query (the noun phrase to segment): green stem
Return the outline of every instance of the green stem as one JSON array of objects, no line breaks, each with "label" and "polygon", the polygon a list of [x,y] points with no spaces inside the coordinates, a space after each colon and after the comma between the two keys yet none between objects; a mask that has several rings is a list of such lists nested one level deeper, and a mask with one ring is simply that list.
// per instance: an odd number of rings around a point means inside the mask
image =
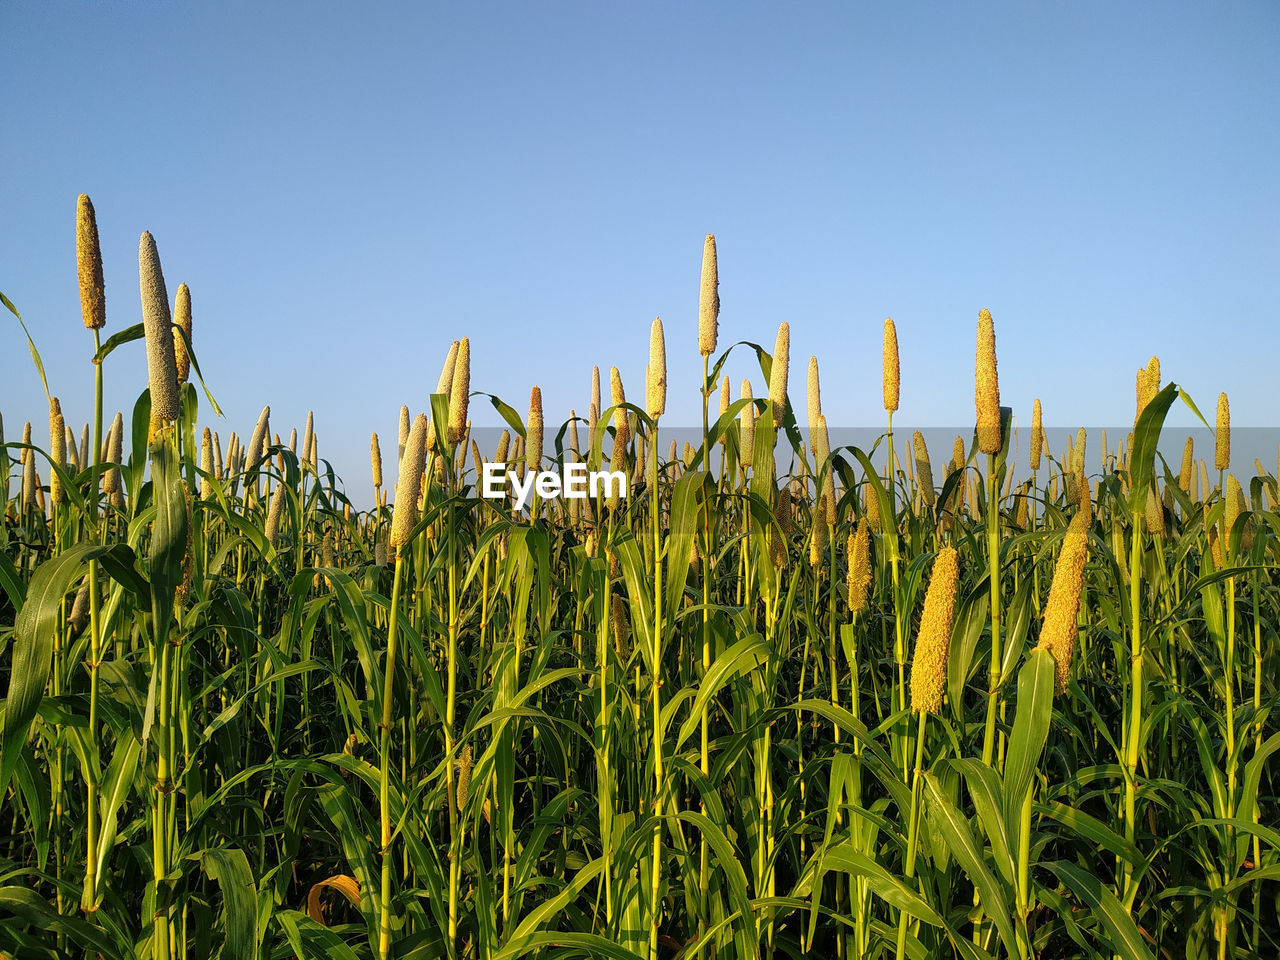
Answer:
[{"label": "green stem", "polygon": [[380,779],[379,790],[380,812],[381,890],[379,944],[379,957],[383,960],[390,954],[391,910],[391,825],[390,821],[389,786],[393,694],[398,640],[398,619],[403,573],[403,553],[408,545],[398,548],[393,577],[393,586],[389,616],[387,655],[384,674],[382,713],[380,727]]}]

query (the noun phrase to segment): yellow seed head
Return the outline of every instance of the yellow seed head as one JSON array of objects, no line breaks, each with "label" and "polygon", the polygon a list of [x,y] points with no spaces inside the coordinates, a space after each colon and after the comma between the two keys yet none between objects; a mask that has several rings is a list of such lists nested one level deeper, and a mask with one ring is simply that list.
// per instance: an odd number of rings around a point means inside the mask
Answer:
[{"label": "yellow seed head", "polygon": [[917,430],[913,435],[914,459],[918,485],[924,505],[932,511],[936,498],[932,469],[926,442],[921,432]]},{"label": "yellow seed head", "polygon": [[1077,632],[1077,620],[1082,589],[1084,568],[1087,558],[1090,514],[1082,510],[1077,513],[1069,525],[1055,569],[1041,629],[1039,647],[1046,649],[1053,655],[1055,666],[1055,694],[1066,692]]},{"label": "yellow seed head", "polygon": [[400,413],[398,432],[398,446],[397,463],[403,456],[405,447],[410,432],[411,424],[409,409],[407,405],[402,405]]},{"label": "yellow seed head", "polygon": [[781,488],[778,494],[775,515],[780,532],[784,537],[789,536],[793,528],[792,519],[792,492],[789,485]]},{"label": "yellow seed head", "polygon": [[[24,448],[22,452],[23,478],[21,487],[23,508],[27,510],[34,509],[36,504],[36,489],[37,485],[34,455],[32,450]],[[29,421],[24,426],[23,444],[31,445],[31,425]]]},{"label": "yellow seed head", "polygon": [[611,613],[611,630],[614,639],[615,649],[620,660],[625,661],[629,655],[629,643],[631,635],[631,629],[625,603],[620,594],[614,592],[612,596]]},{"label": "yellow seed head", "polygon": [[830,526],[825,518],[826,510],[826,496],[824,493],[820,498],[814,516],[813,527],[810,542],[809,560],[811,567],[816,569],[821,566],[829,543],[830,533]]},{"label": "yellow seed head", "polygon": [[991,454],[999,452],[1002,443],[1000,406],[993,320],[989,311],[984,308],[980,313],[978,322],[975,379],[975,401],[978,447],[981,452]]},{"label": "yellow seed head", "polygon": [[[731,404],[731,391],[729,378],[726,376],[722,379],[719,397],[719,406],[718,417],[724,417],[727,413]],[[721,441],[723,444],[723,435]]]},{"label": "yellow seed head", "polygon": [[[755,428],[755,407],[753,403],[749,403],[742,408],[739,419],[740,443],[740,456],[744,467],[752,464],[754,456]],[[741,397],[747,399],[753,399],[752,388],[749,380],[743,379],[741,390]]]},{"label": "yellow seed head", "polygon": [[820,386],[818,365],[816,356],[811,356],[809,363],[807,388],[808,414],[807,425],[811,433],[815,430],[818,421],[822,414]]},{"label": "yellow seed head", "polygon": [[56,397],[51,402],[50,425],[50,457],[52,464],[50,471],[50,491],[52,503],[56,505],[64,503],[66,499],[66,493],[58,472],[54,467],[66,468],[66,431],[64,419]]},{"label": "yellow seed head", "polygon": [[140,289],[148,366],[152,422],[175,421],[179,416],[178,384],[171,329],[171,317],[168,298],[155,241],[149,232],[144,232],[140,238],[139,257]]},{"label": "yellow seed head", "polygon": [[[626,459],[626,444],[615,440],[613,447],[610,468],[610,472],[622,472],[625,476],[627,472]],[[621,503],[621,492],[619,484],[611,484],[610,489],[610,496],[607,503],[610,510],[617,510]]]},{"label": "yellow seed head", "polygon": [[268,436],[270,407],[264,406],[251,437],[247,450],[248,457],[246,469],[253,470],[262,462],[265,443]]},{"label": "yellow seed head", "polygon": [[863,491],[864,499],[864,515],[872,530],[878,533],[884,533],[883,529],[879,498],[869,482],[864,485]]},{"label": "yellow seed head", "polygon": [[1148,489],[1145,507],[1145,523],[1150,534],[1155,537],[1164,538],[1166,531],[1162,499],[1157,495],[1154,486]]},{"label": "yellow seed head", "polygon": [[449,417],[447,435],[449,443],[456,444],[462,441],[466,433],[466,429],[470,388],[470,365],[469,338],[464,337],[459,343],[451,376],[449,399]]},{"label": "yellow seed head", "polygon": [[786,410],[789,363],[789,324],[784,320],[779,327],[772,362],[769,389],[770,406],[774,427],[781,427]]},{"label": "yellow seed head", "polygon": [[192,313],[190,295],[188,285],[184,282],[179,285],[176,295],[174,318],[174,324],[181,329],[182,335],[177,329],[173,330],[175,362],[178,384],[184,384],[189,380],[191,357],[187,345],[192,342]]},{"label": "yellow seed head", "polygon": [[277,485],[271,498],[264,534],[267,541],[274,547],[278,542],[279,528],[284,498],[282,483]]},{"label": "yellow seed head", "polygon": [[1034,472],[1039,470],[1044,446],[1044,434],[1042,420],[1041,400],[1038,398],[1034,401],[1032,426],[1029,445],[1030,463],[1030,469]]},{"label": "yellow seed head", "polygon": [[958,555],[953,547],[945,547],[939,553],[934,563],[913,655],[910,684],[911,704],[913,710],[920,713],[938,714],[941,710],[947,675],[947,667],[958,578]]},{"label": "yellow seed head", "polygon": [[847,573],[848,602],[851,613],[856,614],[861,613],[867,605],[872,578],[870,562],[870,528],[865,518],[858,521],[854,532],[850,533],[846,546],[848,568]]},{"label": "yellow seed head", "polygon": [[383,485],[382,460],[378,435],[375,431],[371,436],[371,470],[373,483],[376,489]]},{"label": "yellow seed head", "polygon": [[649,363],[646,380],[646,407],[650,416],[657,417],[665,412],[667,388],[667,370],[664,335],[661,319],[656,317],[651,327]]},{"label": "yellow seed head", "polygon": [[460,348],[460,341],[454,340],[451,344],[441,370],[436,389],[433,393],[443,395],[447,397],[451,395],[453,378],[457,356]]},{"label": "yellow seed head", "polygon": [[101,329],[105,324],[105,294],[102,261],[95,211],[90,198],[82,193],[78,198],[77,213],[77,263],[83,323],[87,329]]},{"label": "yellow seed head", "polygon": [[[836,498],[834,480],[834,466],[828,465],[823,479],[820,497],[821,512],[828,524],[836,523]],[[829,432],[825,416],[819,414],[817,423],[813,433],[813,449],[815,469],[820,470],[830,456],[830,445]]]},{"label": "yellow seed head", "polygon": [[418,503],[424,469],[426,464],[426,437],[429,422],[424,414],[419,414],[413,422],[399,467],[390,541],[390,545],[393,555],[398,555],[400,549],[409,543],[411,534],[418,521]]},{"label": "yellow seed head", "polygon": [[957,435],[953,443],[953,454],[951,464],[951,472],[961,469],[965,466],[967,461],[966,450],[963,439]]},{"label": "yellow seed head", "polygon": [[611,369],[611,405],[619,408],[614,411],[615,444],[620,444],[625,447],[629,440],[629,424],[626,410],[619,405],[626,403],[625,393],[618,368],[614,365]]},{"label": "yellow seed head", "polygon": [[1191,484],[1194,468],[1194,445],[1192,436],[1188,436],[1185,443],[1179,474],[1178,483],[1181,490],[1185,493],[1190,494]]},{"label": "yellow seed head", "polygon": [[1217,410],[1215,454],[1215,469],[1220,470],[1229,469],[1230,457],[1230,418],[1227,394],[1223,392],[1219,397]]},{"label": "yellow seed head", "polygon": [[720,301],[718,293],[718,272],[715,237],[711,234],[707,234],[704,244],[700,292],[698,340],[700,354],[705,357],[713,354],[717,346],[718,326],[718,316],[720,309]]},{"label": "yellow seed head", "polygon": [[466,808],[469,792],[473,760],[473,749],[471,744],[467,744],[463,748],[458,760],[458,778],[456,788],[456,810],[460,813]]},{"label": "yellow seed head", "polygon": [[1135,429],[1139,418],[1155,393],[1151,386],[1147,368],[1138,368],[1136,376],[1135,391],[1136,398]]},{"label": "yellow seed head", "polygon": [[201,500],[208,500],[212,498],[211,478],[214,474],[215,468],[213,450],[213,436],[210,428],[206,426],[203,430],[201,447],[200,468],[203,475],[200,477],[199,494]]},{"label": "yellow seed head", "polygon": [[532,471],[540,471],[543,451],[544,431],[542,397],[539,386],[534,386],[531,391],[527,426],[526,453],[527,468]]},{"label": "yellow seed head", "polygon": [[899,354],[895,325],[891,318],[886,318],[884,325],[882,367],[883,397],[885,410],[889,412],[897,411],[899,404],[900,380]]},{"label": "yellow seed head", "polygon": [[1223,531],[1224,541],[1229,549],[1231,534],[1237,520],[1243,510],[1244,498],[1240,485],[1233,474],[1227,474],[1224,492],[1224,508]]},{"label": "yellow seed head", "polygon": [[495,451],[494,458],[494,463],[506,463],[509,457],[511,436],[510,431],[504,430],[501,434]]}]

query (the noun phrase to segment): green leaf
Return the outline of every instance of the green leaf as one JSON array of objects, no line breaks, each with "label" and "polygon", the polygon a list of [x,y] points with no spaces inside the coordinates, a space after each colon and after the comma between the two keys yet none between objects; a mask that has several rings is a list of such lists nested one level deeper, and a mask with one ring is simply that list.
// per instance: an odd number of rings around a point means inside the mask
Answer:
[{"label": "green leaf", "polygon": [[1111,890],[1096,876],[1083,870],[1074,864],[1064,861],[1055,861],[1040,864],[1050,870],[1088,906],[1110,935],[1112,948],[1122,960],[1154,960],[1133,920]]},{"label": "green leaf", "polygon": [[[1016,824],[1047,738],[1053,705],[1055,666],[1052,655],[1044,648],[1033,649],[1019,675],[1015,717],[1005,764],[1004,812],[1007,826]],[[1009,836],[1015,835],[1015,830],[1009,826]]]},{"label": "green leaf", "polygon": [[51,397],[41,357],[20,313],[12,302],[0,291],[0,301],[18,320],[26,336],[30,354],[41,380],[47,400]]},{"label": "green leaf", "polygon": [[932,772],[924,774],[927,798],[931,815],[952,854],[978,890],[983,911],[994,923],[1007,952],[1012,956],[1016,954],[1017,946],[1010,918],[1014,908],[1014,897],[1012,888],[998,880],[990,871],[964,817],[947,798],[941,784]]},{"label": "green leaf", "polygon": [[246,855],[242,850],[231,848],[217,848],[204,851],[200,854],[201,865],[206,874],[218,883],[223,896],[226,943],[222,956],[231,960],[254,960],[257,950],[256,925],[256,893],[253,878]]},{"label": "green leaf", "polygon": [[117,348],[127,343],[141,339],[145,336],[144,323],[138,323],[134,325],[116,333],[103,342],[99,349],[92,359],[92,363],[99,364],[111,353]]},{"label": "green leaf", "polygon": [[25,601],[16,616],[13,651],[3,728],[0,738],[0,797],[2,797],[49,681],[52,655],[62,601],[72,586],[80,581],[86,563],[111,551],[132,553],[122,544],[109,548],[84,542],[71,547],[39,567],[32,578]]}]

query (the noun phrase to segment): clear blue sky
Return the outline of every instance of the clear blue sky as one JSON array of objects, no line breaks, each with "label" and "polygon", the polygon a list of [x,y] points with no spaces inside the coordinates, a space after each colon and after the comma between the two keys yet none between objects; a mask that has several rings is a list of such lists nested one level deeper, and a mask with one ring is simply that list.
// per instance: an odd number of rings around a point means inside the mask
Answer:
[{"label": "clear blue sky", "polygon": [[[971,425],[974,331],[980,307],[995,316],[1003,398],[1025,424],[1038,395],[1050,425],[1131,423],[1135,372],[1153,352],[1210,416],[1218,390],[1228,390],[1236,425],[1277,426],[1277,318],[1280,306],[1280,5],[1263,0],[1228,4],[658,4],[4,3],[0,8],[0,211],[0,288],[24,311],[71,424],[90,418],[90,340],[79,319],[74,250],[76,194],[93,197],[104,245],[109,334],[140,320],[136,250],[141,230],[155,234],[171,295],[181,280],[192,288],[197,356],[228,418],[217,429],[247,433],[266,402],[283,437],[314,407],[321,449],[356,492],[368,485],[367,434],[376,428],[393,449],[399,405],[424,410],[450,340],[471,336],[474,389],[500,394],[523,413],[532,384],[542,385],[549,424],[587,406],[591,364],[619,366],[632,398],[640,399],[650,320],[663,316],[671,368],[670,423],[698,422],[696,320],[702,236],[717,234],[721,268],[721,347],[743,338],[771,346],[779,320],[791,321],[793,398],[802,403],[807,356],[819,355],[826,415],[833,427],[880,423],[880,325],[894,316],[902,348],[901,425]],[[0,316],[0,407],[11,439],[30,418],[44,442],[45,406],[17,324]],[[141,343],[108,362],[108,408],[129,410],[146,380]],[[729,368],[737,381],[757,372],[744,356]],[[476,424],[497,424],[493,409],[473,404]]]}]

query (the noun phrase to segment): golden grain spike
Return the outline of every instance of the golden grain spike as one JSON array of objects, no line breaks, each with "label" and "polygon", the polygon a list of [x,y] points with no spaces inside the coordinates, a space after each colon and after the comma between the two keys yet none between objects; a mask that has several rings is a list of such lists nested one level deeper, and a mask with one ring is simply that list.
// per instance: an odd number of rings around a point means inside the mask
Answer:
[{"label": "golden grain spike", "polygon": [[967,462],[966,450],[963,439],[958,435],[953,442],[953,454],[951,464],[951,473],[964,468]]},{"label": "golden grain spike", "polygon": [[411,421],[409,409],[407,405],[402,405],[400,412],[398,435],[398,447],[397,464],[403,456],[405,447],[411,428]]},{"label": "golden grain spike", "polygon": [[887,412],[894,412],[899,408],[900,375],[898,343],[895,324],[891,318],[886,318],[884,325],[882,363],[882,379],[884,407]]},{"label": "golden grain spike", "polygon": [[980,313],[978,322],[975,379],[975,400],[978,448],[982,453],[993,454],[998,453],[1001,447],[1001,418],[993,320],[989,311],[984,308]]},{"label": "golden grain spike", "polygon": [[591,403],[594,404],[597,414],[604,408],[601,405],[601,387],[599,367],[593,364],[592,372],[591,393]]},{"label": "golden grain spike", "polygon": [[1185,493],[1190,494],[1194,467],[1194,444],[1192,436],[1188,436],[1185,442],[1178,480],[1179,488]]},{"label": "golden grain spike", "polygon": [[450,397],[457,356],[460,348],[460,341],[454,340],[451,344],[446,356],[434,393]]},{"label": "golden grain spike", "polygon": [[540,471],[543,452],[544,430],[542,397],[540,387],[535,385],[531,391],[527,426],[526,457],[527,468],[531,471]]},{"label": "golden grain spike", "polygon": [[247,450],[248,457],[247,464],[247,470],[253,470],[262,462],[264,445],[268,434],[270,409],[269,405],[264,406],[251,437]]},{"label": "golden grain spike", "polygon": [[176,294],[174,324],[182,330],[173,329],[174,351],[178,385],[186,383],[190,376],[191,358],[187,345],[192,342],[193,327],[192,312],[189,288],[185,282],[179,284]]},{"label": "golden grain spike", "polygon": [[27,510],[35,509],[36,503],[36,490],[37,484],[34,452],[29,448],[32,442],[31,425],[29,420],[25,425],[23,433],[23,443],[29,446],[22,451],[23,476],[21,488],[23,508]]},{"label": "golden grain spike", "polygon": [[450,377],[447,435],[448,443],[455,444],[461,442],[465,436],[470,392],[470,361],[469,338],[465,337],[458,344]]},{"label": "golden grain spike", "polygon": [[[824,507],[823,512],[827,523],[834,525],[837,521],[837,508],[834,464],[828,464],[821,491],[820,500]],[[831,451],[829,430],[825,416],[820,414],[813,441],[814,447],[815,469],[817,469],[830,458]]]},{"label": "golden grain spike", "polygon": [[[755,439],[755,408],[754,403],[747,403],[742,409],[739,420],[740,442],[740,456],[744,467],[749,466],[753,463]],[[741,390],[741,397],[749,400],[753,399],[751,382],[747,379],[743,379]]]},{"label": "golden grain spike", "polygon": [[646,407],[650,417],[658,417],[665,412],[667,388],[667,369],[664,334],[661,319],[656,317],[651,326],[649,358],[646,380]]},{"label": "golden grain spike", "polygon": [[822,414],[820,385],[818,364],[816,356],[811,356],[808,368],[807,393],[807,426],[811,435],[816,428],[818,421]]},{"label": "golden grain spike", "polygon": [[700,291],[698,341],[700,354],[705,357],[711,355],[716,350],[718,334],[718,316],[720,309],[720,301],[718,293],[718,272],[715,236],[707,233],[704,243]]},{"label": "golden grain spike", "polygon": [[[626,459],[626,444],[615,439],[613,447],[610,465],[610,472],[627,474]],[[622,492],[620,484],[610,484],[610,495],[607,502],[610,511],[619,509]]]},{"label": "golden grain spike", "polygon": [[64,423],[65,438],[64,439],[67,465],[73,476],[79,473],[82,468],[79,453],[75,441],[74,435],[69,426]]},{"label": "golden grain spike", "polygon": [[405,448],[405,454],[399,465],[390,541],[393,556],[398,555],[400,549],[409,543],[410,536],[418,520],[418,503],[423,474],[426,464],[426,439],[428,423],[425,414],[419,414],[413,421]]},{"label": "golden grain spike", "polygon": [[879,498],[871,483],[867,481],[863,487],[864,501],[864,514],[872,530],[878,533],[884,533]]},{"label": "golden grain spike", "polygon": [[1231,534],[1234,526],[1243,509],[1243,492],[1234,474],[1227,474],[1224,492],[1224,511],[1223,526],[1224,542],[1229,549]]},{"label": "golden grain spike", "polygon": [[510,431],[504,429],[501,434],[495,451],[494,460],[495,463],[507,463],[509,458],[511,436]]},{"label": "golden grain spike", "polygon": [[826,519],[827,509],[827,500],[825,492],[821,496],[814,512],[809,557],[810,566],[816,569],[821,566],[829,543],[830,531],[830,526]]},{"label": "golden grain spike", "polygon": [[66,493],[61,480],[59,468],[66,468],[66,430],[63,416],[57,397],[51,399],[50,420],[50,491],[52,503],[56,506],[66,501]]},{"label": "golden grain spike", "polygon": [[611,607],[610,628],[615,644],[615,650],[620,660],[625,661],[629,654],[629,645],[631,634],[631,630],[625,602],[619,593],[613,593]]},{"label": "golden grain spike", "polygon": [[870,562],[870,529],[865,517],[857,522],[855,530],[849,534],[846,546],[848,568],[846,582],[848,594],[848,603],[851,613],[856,615],[862,612],[867,605],[872,578]]},{"label": "golden grain spike", "polygon": [[[729,377],[725,375],[722,380],[719,396],[719,406],[718,417],[724,417],[727,413],[731,404],[731,391]],[[724,444],[724,437],[722,434],[720,442]]]},{"label": "golden grain spike", "polygon": [[377,433],[373,432],[371,436],[371,447],[370,451],[371,459],[371,469],[374,488],[381,487],[383,483],[382,462],[379,440]]},{"label": "golden grain spike", "polygon": [[[314,434],[314,412],[309,410],[305,424],[303,438],[301,454],[301,463],[304,468],[308,466],[315,467],[315,463],[310,461],[310,456]],[[252,451],[250,455],[252,459]]]},{"label": "golden grain spike", "polygon": [[1055,569],[1043,620],[1038,647],[1049,650],[1055,661],[1055,695],[1066,692],[1077,632],[1077,620],[1083,584],[1084,567],[1087,559],[1090,512],[1082,509],[1073,518],[1069,525]]},{"label": "golden grain spike", "polygon": [[109,498],[111,505],[117,508],[121,508],[123,504],[123,493],[121,487],[121,470],[119,465],[122,460],[122,444],[123,424],[122,415],[118,410],[109,429],[107,442],[108,450],[107,461],[114,464],[103,478],[103,491]]},{"label": "golden grain spike", "polygon": [[177,420],[180,414],[176,363],[174,353],[169,302],[155,241],[149,232],[144,232],[140,238],[139,256],[140,292],[147,353],[152,423]]},{"label": "golden grain spike", "polygon": [[1029,443],[1030,469],[1034,472],[1038,471],[1040,467],[1042,454],[1044,449],[1044,437],[1041,402],[1037,397],[1034,402],[1031,434]]},{"label": "golden grain spike", "polygon": [[467,744],[462,749],[458,762],[458,778],[456,788],[456,810],[460,813],[465,810],[469,794],[469,789],[471,777],[473,758],[473,749],[471,744]]},{"label": "golden grain spike", "polygon": [[273,547],[277,546],[284,499],[283,484],[277,484],[270,501],[264,533],[266,539]]},{"label": "golden grain spike", "polygon": [[775,343],[775,348],[772,360],[769,387],[770,408],[773,426],[778,429],[782,426],[786,409],[789,366],[789,351],[790,339],[789,324],[784,320],[779,327]]},{"label": "golden grain spike", "polygon": [[1147,492],[1144,517],[1147,529],[1152,536],[1163,538],[1166,533],[1163,504],[1153,485]]},{"label": "golden grain spike", "polygon": [[954,547],[945,547],[939,553],[934,563],[913,655],[910,683],[911,708],[918,713],[938,714],[941,710],[946,682],[949,649],[958,579],[958,556]]},{"label": "golden grain spike", "polygon": [[931,511],[935,505],[936,495],[930,458],[925,440],[921,432],[917,430],[913,435],[914,459],[918,485],[924,505]]},{"label": "golden grain spike", "polygon": [[83,321],[86,329],[101,329],[105,324],[105,293],[102,261],[95,210],[89,197],[82,193],[77,200],[77,261],[79,285]]},{"label": "golden grain spike", "polygon": [[1230,418],[1227,394],[1223,392],[1219,397],[1217,411],[1215,451],[1215,469],[1220,470],[1229,469],[1230,459]]},{"label": "golden grain spike", "polygon": [[212,498],[212,483],[211,479],[214,475],[215,468],[213,450],[213,437],[210,427],[203,427],[200,461],[200,469],[203,474],[200,478],[199,488],[199,496],[201,500],[208,500]]},{"label": "golden grain spike", "polygon": [[613,418],[615,430],[615,444],[626,445],[629,440],[629,427],[627,411],[620,406],[626,402],[624,387],[617,367],[613,366],[610,373],[611,385],[611,405],[615,407]]}]

